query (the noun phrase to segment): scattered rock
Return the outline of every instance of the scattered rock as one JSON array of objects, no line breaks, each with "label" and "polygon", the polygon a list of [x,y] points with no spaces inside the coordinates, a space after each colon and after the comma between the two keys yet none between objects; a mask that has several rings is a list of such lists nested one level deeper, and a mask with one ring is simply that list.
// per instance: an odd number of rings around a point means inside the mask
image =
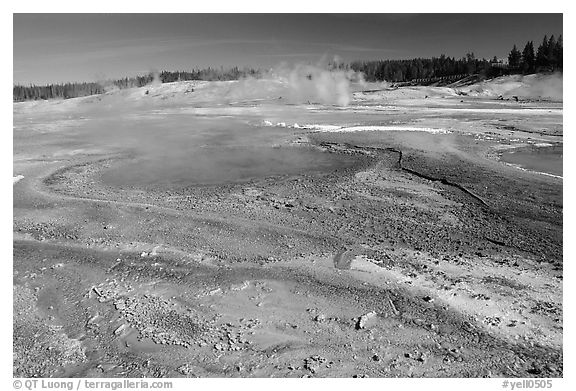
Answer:
[{"label": "scattered rock", "polygon": [[483,322],[491,326],[499,326],[501,322],[501,319],[502,318],[494,316],[496,317],[486,317]]},{"label": "scattered rock", "polygon": [[97,295],[98,296],[102,296],[102,294],[98,288],[97,287],[93,287],[92,289]]},{"label": "scattered rock", "polygon": [[304,369],[308,369],[311,373],[315,373],[319,368],[321,364],[325,363],[327,361],[325,358],[318,355],[314,355],[304,360]]},{"label": "scattered rock", "polygon": [[193,374],[193,370],[191,366],[188,364],[184,364],[177,368],[177,371],[183,375],[188,376],[192,374]]},{"label": "scattered rock", "polygon": [[356,328],[359,329],[364,329],[370,321],[375,320],[376,316],[377,315],[375,311],[372,311],[368,313],[359,317],[356,324]]},{"label": "scattered rock", "polygon": [[232,285],[230,289],[234,291],[240,291],[245,289],[249,287],[250,283],[249,281],[244,281],[243,284],[239,285]]},{"label": "scattered rock", "polygon": [[423,319],[417,318],[415,319],[413,319],[413,323],[419,326],[421,326],[425,324],[425,321]]},{"label": "scattered rock", "polygon": [[123,324],[114,330],[114,335],[118,336],[124,333],[127,328],[127,325],[125,324]]},{"label": "scattered rock", "polygon": [[222,289],[221,291],[221,288],[216,288],[218,289],[215,289],[209,292],[209,295],[212,296],[216,294],[221,293]]},{"label": "scattered rock", "polygon": [[478,294],[474,294],[472,297],[477,300],[490,300],[490,296],[489,298],[487,295],[480,293]]},{"label": "scattered rock", "polygon": [[93,316],[86,322],[86,326],[88,327],[89,326],[94,325],[96,324],[96,320],[99,316],[99,314],[98,313]]},{"label": "scattered rock", "polygon": [[395,306],[392,300],[391,299],[387,300],[389,301],[390,307],[392,311],[394,314],[395,315],[399,315],[400,313]]}]

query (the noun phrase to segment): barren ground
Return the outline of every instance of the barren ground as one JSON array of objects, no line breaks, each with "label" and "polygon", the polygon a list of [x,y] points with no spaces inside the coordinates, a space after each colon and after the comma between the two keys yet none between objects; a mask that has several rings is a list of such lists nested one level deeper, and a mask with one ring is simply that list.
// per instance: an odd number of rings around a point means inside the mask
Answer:
[{"label": "barren ground", "polygon": [[[356,93],[353,104],[346,109],[320,105],[286,105],[271,101],[215,105],[208,99],[194,97],[211,86],[196,86],[194,91],[184,83],[178,87],[162,85],[144,96],[145,89],[59,102],[14,104],[14,376],[23,377],[353,377],[562,377],[562,248],[562,178],[520,169],[497,160],[500,152],[540,144],[562,146],[562,102],[502,100],[455,95],[442,88],[402,88],[392,91]],[[214,168],[213,153],[190,152],[192,160],[175,179],[170,176],[187,151],[188,134],[198,128],[208,135],[200,141],[216,154],[242,143],[228,133],[217,139],[210,138],[233,122],[263,134],[243,147],[269,151],[249,162],[243,154]],[[305,124],[344,126],[390,126],[397,130],[334,131]],[[159,134],[163,124],[188,123],[186,132]],[[223,175],[219,181],[209,181],[205,174]],[[132,147],[129,141],[142,139],[144,144]],[[152,129],[139,128],[145,123],[156,124]],[[152,153],[165,147],[166,154]]]}]

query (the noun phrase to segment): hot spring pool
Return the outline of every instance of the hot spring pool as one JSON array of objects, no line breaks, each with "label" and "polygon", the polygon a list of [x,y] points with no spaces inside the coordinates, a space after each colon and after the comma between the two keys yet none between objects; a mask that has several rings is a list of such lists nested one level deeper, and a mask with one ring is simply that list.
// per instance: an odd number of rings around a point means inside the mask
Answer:
[{"label": "hot spring pool", "polygon": [[553,146],[540,147],[534,146],[526,148],[520,148],[507,151],[503,153],[500,158],[504,162],[516,165],[529,170],[560,176],[563,176],[563,165],[562,161],[563,155],[563,145],[555,145]]},{"label": "hot spring pool", "polygon": [[170,154],[148,155],[136,159],[128,163],[116,166],[103,173],[102,178],[104,183],[117,187],[158,187],[167,188],[240,182],[258,178],[281,175],[295,175],[307,173],[329,172],[351,167],[359,163],[358,157],[326,153],[311,147],[277,147],[259,146],[257,147],[208,147],[185,151],[177,150]]}]

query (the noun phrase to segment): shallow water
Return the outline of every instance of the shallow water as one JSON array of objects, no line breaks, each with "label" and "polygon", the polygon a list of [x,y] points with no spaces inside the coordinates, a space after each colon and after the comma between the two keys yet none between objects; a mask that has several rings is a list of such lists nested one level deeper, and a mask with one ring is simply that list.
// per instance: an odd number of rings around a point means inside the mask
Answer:
[{"label": "shallow water", "polygon": [[562,160],[563,156],[563,145],[555,145],[557,146],[543,147],[533,147],[512,150],[502,153],[501,160],[507,163],[513,164],[532,171],[536,171],[559,176],[563,176],[563,164]]},{"label": "shallow water", "polygon": [[103,174],[102,179],[105,183],[119,187],[132,186],[155,187],[185,187],[191,185],[239,182],[257,178],[281,175],[293,175],[307,173],[332,171],[352,166],[358,162],[356,158],[328,153],[307,147],[278,147],[260,146],[258,147],[210,147],[197,149],[186,153],[180,150],[170,154],[151,156],[147,156],[111,169]]},{"label": "shallow water", "polygon": [[[279,175],[298,175],[306,173],[327,172],[353,166],[359,162],[357,157],[331,154],[312,147],[292,144],[305,131],[288,127],[264,126],[265,120],[274,120],[278,114],[281,120],[291,123],[306,121],[310,117],[330,117],[330,113],[309,113],[296,106],[265,105],[260,107],[222,106],[199,107],[187,106],[183,108],[176,105],[158,109],[155,105],[147,106],[132,104],[107,104],[105,98],[102,102],[80,103],[66,111],[48,114],[31,111],[17,114],[19,127],[18,138],[26,137],[41,141],[42,150],[38,152],[48,157],[69,156],[74,150],[99,151],[108,151],[132,157],[102,173],[102,180],[111,186],[150,187],[185,187],[191,185],[228,183]],[[30,143],[26,144],[30,153]],[[304,111],[304,115],[295,115]]]},{"label": "shallow water", "polygon": [[[191,185],[228,183],[279,175],[294,175],[306,173],[331,171],[352,166],[358,162],[358,158],[327,153],[312,147],[290,145],[290,141],[295,139],[297,130],[286,128],[272,128],[252,125],[254,119],[244,118],[233,119],[218,117],[208,119],[185,115],[166,115],[156,119],[131,120],[122,124],[121,130],[115,130],[113,139],[124,138],[122,145],[129,146],[134,153],[134,159],[126,163],[114,167],[103,173],[102,178],[104,182],[114,186],[173,187],[185,187]],[[100,127],[111,129],[118,123]]]}]

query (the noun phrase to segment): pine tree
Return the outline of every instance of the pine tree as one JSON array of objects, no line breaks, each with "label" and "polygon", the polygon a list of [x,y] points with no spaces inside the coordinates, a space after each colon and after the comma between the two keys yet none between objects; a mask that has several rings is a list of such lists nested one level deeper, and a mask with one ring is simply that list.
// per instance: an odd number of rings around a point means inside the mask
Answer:
[{"label": "pine tree", "polygon": [[533,42],[529,40],[525,46],[522,53],[522,69],[523,73],[530,73],[534,72],[535,68],[535,56]]},{"label": "pine tree", "polygon": [[547,54],[548,50],[548,39],[547,35],[545,35],[541,44],[538,48],[537,50],[536,59],[536,66],[539,67],[546,67],[548,64]]},{"label": "pine tree", "polygon": [[556,41],[554,35],[552,35],[548,41],[548,43],[546,53],[546,57],[548,66],[555,69],[556,65],[555,52]]},{"label": "pine tree", "polygon": [[562,69],[563,67],[563,48],[562,35],[560,35],[557,40],[553,49],[553,56],[555,60],[554,67],[557,69]]},{"label": "pine tree", "polygon": [[511,68],[518,68],[520,64],[521,57],[521,53],[520,52],[517,48],[515,44],[512,49],[508,56],[508,61],[510,69]]}]

